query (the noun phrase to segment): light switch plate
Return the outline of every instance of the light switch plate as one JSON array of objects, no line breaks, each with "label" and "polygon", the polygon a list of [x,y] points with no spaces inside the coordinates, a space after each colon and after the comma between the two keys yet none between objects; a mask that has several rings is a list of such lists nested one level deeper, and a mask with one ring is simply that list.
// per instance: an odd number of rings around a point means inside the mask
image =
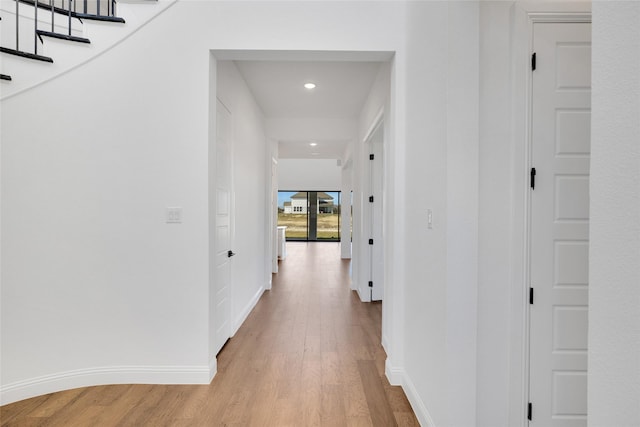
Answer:
[{"label": "light switch plate", "polygon": [[167,207],[166,210],[166,223],[182,223],[182,208],[180,207]]}]

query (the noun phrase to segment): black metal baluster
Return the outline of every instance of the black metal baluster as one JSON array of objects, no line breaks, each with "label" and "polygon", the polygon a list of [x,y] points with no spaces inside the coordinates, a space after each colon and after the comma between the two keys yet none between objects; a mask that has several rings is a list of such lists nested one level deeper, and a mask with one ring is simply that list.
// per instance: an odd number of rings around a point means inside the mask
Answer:
[{"label": "black metal baluster", "polygon": [[72,30],[72,0],[68,0],[68,35],[71,36]]},{"label": "black metal baluster", "polygon": [[51,10],[51,32],[53,32],[55,31],[54,22],[54,18],[55,14],[54,11],[55,5],[54,0],[50,0]]},{"label": "black metal baluster", "polygon": [[34,54],[36,54],[37,56],[38,50],[38,37],[39,37],[37,33],[38,27],[38,0],[35,0],[34,5]]},{"label": "black metal baluster", "polygon": [[[34,0],[33,6],[34,6],[33,18],[34,22],[33,26],[34,36],[34,46],[33,53],[21,50],[20,47],[20,21],[29,19],[26,15],[23,20],[20,14],[20,8],[19,4],[21,0],[16,0],[15,15],[16,22],[15,34],[16,38],[15,45],[15,49],[0,46],[0,52],[40,61],[52,63],[53,62],[52,58],[44,56],[38,54],[38,39],[42,43],[41,33],[47,32],[38,29],[39,21],[39,5],[38,0]],[[29,42],[27,36],[27,45]],[[47,0],[41,0],[45,2]]]},{"label": "black metal baluster", "polygon": [[16,51],[19,51],[19,0],[15,0],[16,4]]}]

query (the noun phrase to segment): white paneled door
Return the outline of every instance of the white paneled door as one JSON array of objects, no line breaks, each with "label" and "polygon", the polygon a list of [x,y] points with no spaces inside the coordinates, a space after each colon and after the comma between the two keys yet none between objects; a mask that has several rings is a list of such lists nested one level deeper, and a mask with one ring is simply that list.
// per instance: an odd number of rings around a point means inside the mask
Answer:
[{"label": "white paneled door", "polygon": [[587,426],[587,370],[589,203],[591,69],[591,28],[589,23],[533,23],[535,68],[532,72],[532,112],[530,270],[532,292],[530,304],[530,426],[559,427]]},{"label": "white paneled door", "polygon": [[216,109],[216,150],[215,195],[216,199],[215,208],[215,226],[214,259],[215,269],[212,293],[214,336],[213,340],[214,354],[217,354],[231,336],[231,282],[232,278],[231,263],[233,235],[232,194],[232,130],[231,113],[218,99]]}]

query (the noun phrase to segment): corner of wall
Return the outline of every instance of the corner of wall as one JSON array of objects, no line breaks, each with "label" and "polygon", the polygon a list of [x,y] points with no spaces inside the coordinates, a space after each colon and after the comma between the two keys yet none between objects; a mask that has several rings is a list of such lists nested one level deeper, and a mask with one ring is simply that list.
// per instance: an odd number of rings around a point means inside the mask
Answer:
[{"label": "corner of wall", "polygon": [[211,383],[211,382],[217,373],[217,359],[215,355],[209,360],[209,383]]},{"label": "corner of wall", "polygon": [[235,320],[231,336],[233,337],[235,335],[246,319],[258,302],[265,290],[265,286],[263,284],[257,291],[248,303]]},{"label": "corner of wall", "polygon": [[397,386],[401,386],[421,426],[426,427],[435,427],[436,425],[410,378],[403,367],[398,367],[394,366],[388,357],[385,363],[385,374],[391,385]]},{"label": "corner of wall", "polygon": [[355,287],[353,287],[354,285],[352,284],[353,289],[357,291],[358,297],[360,298],[361,302],[371,302],[371,299],[367,292],[362,290],[359,286],[355,285]]}]

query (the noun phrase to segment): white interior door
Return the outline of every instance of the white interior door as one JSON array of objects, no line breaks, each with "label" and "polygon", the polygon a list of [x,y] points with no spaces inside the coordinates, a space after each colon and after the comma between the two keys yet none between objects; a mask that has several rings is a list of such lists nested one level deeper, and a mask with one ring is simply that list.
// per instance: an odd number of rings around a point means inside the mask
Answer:
[{"label": "white interior door", "polygon": [[383,154],[383,123],[376,128],[369,141],[369,150],[370,154],[369,167],[369,177],[367,206],[368,216],[368,238],[373,240],[373,244],[369,244],[369,261],[370,271],[369,278],[371,285],[371,301],[379,301],[383,300],[384,294],[384,270],[382,220],[382,187],[383,171],[382,166],[383,162],[382,158]]},{"label": "white interior door", "polygon": [[231,297],[232,275],[231,263],[233,235],[232,171],[233,154],[232,149],[232,129],[231,112],[217,99],[216,114],[216,166],[215,193],[216,197],[214,259],[215,266],[213,294],[214,336],[213,340],[214,352],[216,355],[231,336]]},{"label": "white interior door", "polygon": [[590,108],[591,102],[591,32],[589,23],[534,23],[533,35],[535,58],[535,69],[532,73],[532,152],[532,180],[535,184],[531,190],[531,232],[530,271],[533,302],[530,306],[530,378],[531,426],[587,426],[588,251],[589,243]]}]

